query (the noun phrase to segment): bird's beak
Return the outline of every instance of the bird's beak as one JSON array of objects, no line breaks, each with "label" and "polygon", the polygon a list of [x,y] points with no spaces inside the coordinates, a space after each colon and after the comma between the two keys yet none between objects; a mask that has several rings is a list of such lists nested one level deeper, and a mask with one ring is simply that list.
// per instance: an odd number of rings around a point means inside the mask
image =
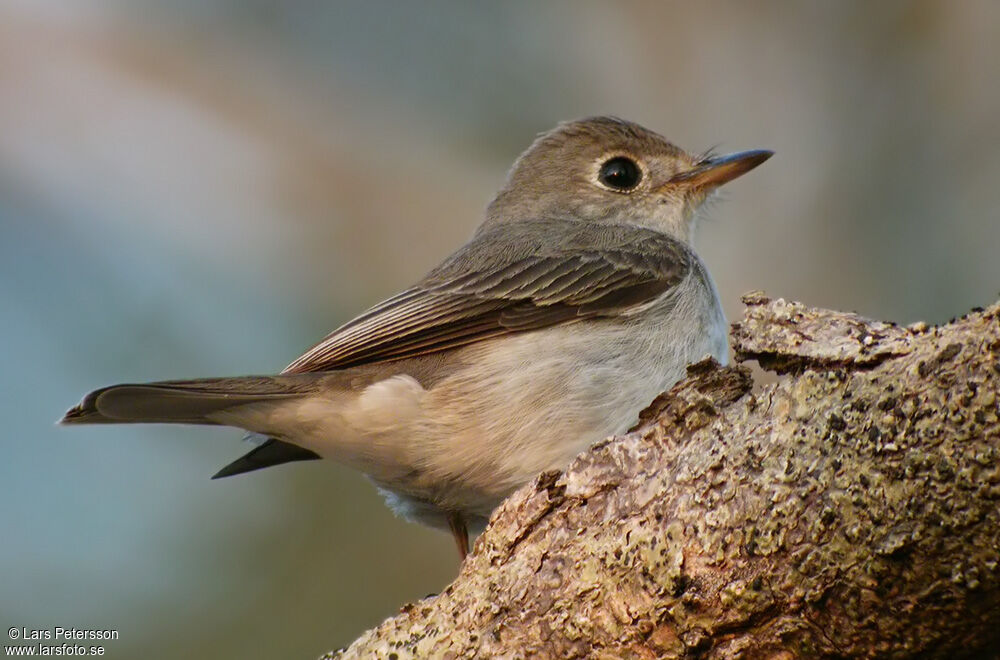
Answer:
[{"label": "bird's beak", "polygon": [[753,169],[771,157],[774,152],[767,150],[752,150],[728,155],[706,158],[690,169],[674,175],[663,188],[679,186],[687,188],[715,188],[736,178]]}]

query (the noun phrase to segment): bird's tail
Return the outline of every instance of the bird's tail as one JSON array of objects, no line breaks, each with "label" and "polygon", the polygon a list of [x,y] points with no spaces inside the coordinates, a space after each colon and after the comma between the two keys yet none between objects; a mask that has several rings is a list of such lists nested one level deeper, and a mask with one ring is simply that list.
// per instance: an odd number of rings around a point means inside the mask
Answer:
[{"label": "bird's tail", "polygon": [[315,391],[317,374],[297,374],[276,376],[254,376],[159,382],[143,384],[121,384],[98,389],[86,395],[81,403],[69,410],[59,423],[64,424],[151,423],[218,424],[210,418],[213,414],[247,404],[270,402],[301,397]]}]

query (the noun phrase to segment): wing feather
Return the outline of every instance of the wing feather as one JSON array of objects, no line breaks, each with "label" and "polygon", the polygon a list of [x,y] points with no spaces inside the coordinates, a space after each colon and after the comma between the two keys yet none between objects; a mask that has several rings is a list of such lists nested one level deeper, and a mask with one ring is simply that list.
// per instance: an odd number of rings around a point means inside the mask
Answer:
[{"label": "wing feather", "polygon": [[339,328],[288,366],[286,373],[334,370],[367,363],[394,360],[446,350],[512,332],[523,332],[597,316],[613,317],[664,295],[679,284],[689,273],[694,256],[685,244],[653,230],[623,225],[590,225],[568,220],[541,222],[519,222],[482,232],[415,286],[379,304]]}]

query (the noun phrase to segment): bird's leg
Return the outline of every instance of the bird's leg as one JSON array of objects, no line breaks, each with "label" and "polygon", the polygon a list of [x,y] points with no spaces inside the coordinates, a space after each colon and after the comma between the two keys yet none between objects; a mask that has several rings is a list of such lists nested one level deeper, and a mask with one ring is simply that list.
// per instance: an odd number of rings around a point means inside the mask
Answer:
[{"label": "bird's leg", "polygon": [[465,522],[460,513],[450,511],[447,515],[448,524],[456,543],[460,557],[460,561],[464,561],[468,553],[469,545],[468,531]]}]

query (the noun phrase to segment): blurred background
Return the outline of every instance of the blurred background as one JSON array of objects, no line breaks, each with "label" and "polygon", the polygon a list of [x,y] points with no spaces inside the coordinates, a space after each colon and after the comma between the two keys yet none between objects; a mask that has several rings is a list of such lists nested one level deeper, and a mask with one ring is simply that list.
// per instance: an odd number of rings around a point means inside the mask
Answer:
[{"label": "blurred background", "polygon": [[364,477],[333,465],[307,462],[213,483],[211,473],[246,451],[236,430],[174,427],[55,428],[53,422],[88,390],[114,382],[275,372],[336,325],[413,281],[468,238],[514,157],[539,133],[561,120],[606,112],[639,121],[692,151],[770,148],[778,155],[730,187],[705,215],[697,246],[713,272],[731,319],[740,317],[739,295],[749,289],[898,322],[942,322],[1000,294],[1000,77],[1000,2],[524,2],[498,3],[286,2],[282,0],[0,0],[0,412],[4,420],[0,469],[0,625],[51,628],[57,625],[118,629],[121,639],[105,644],[111,658],[308,658],[347,643],[406,603],[443,589],[458,571],[450,537],[394,519]]}]

